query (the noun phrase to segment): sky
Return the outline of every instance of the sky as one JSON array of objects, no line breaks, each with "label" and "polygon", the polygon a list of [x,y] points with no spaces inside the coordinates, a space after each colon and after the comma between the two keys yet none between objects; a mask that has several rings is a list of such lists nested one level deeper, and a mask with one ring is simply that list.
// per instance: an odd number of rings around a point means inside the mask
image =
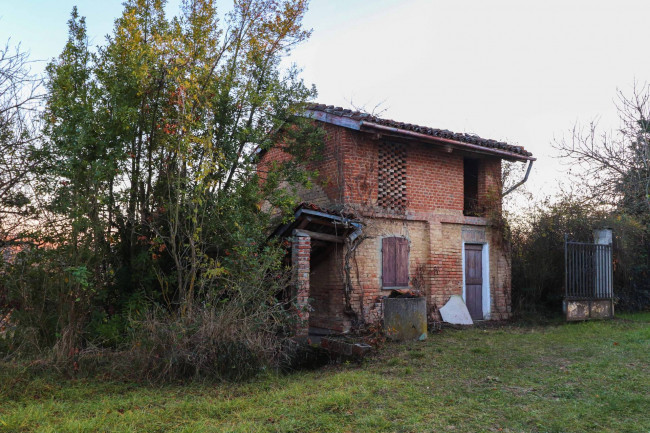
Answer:
[{"label": "sky", "polygon": [[[642,84],[650,79],[650,56],[647,52],[647,22],[650,15],[650,1],[516,0],[312,0],[304,21],[305,27],[313,29],[312,38],[295,50],[287,61],[302,66],[305,83],[315,84],[319,92],[318,102],[350,108],[351,103],[371,111],[378,105],[382,117],[460,132],[466,132],[523,146],[537,157],[527,187],[539,199],[556,191],[560,182],[567,183],[566,168],[555,156],[554,141],[569,137],[571,128],[597,120],[602,130],[616,130],[619,126],[615,105],[618,90],[629,95],[635,81]],[[0,41],[20,42],[23,49],[29,51],[32,59],[48,60],[58,55],[66,40],[69,14],[74,4],[86,18],[91,44],[102,44],[122,9],[121,0],[0,0]],[[166,8],[170,14],[177,13],[180,0],[171,0]],[[230,1],[219,0],[222,11],[229,8]],[[38,71],[45,67],[42,61],[33,67]]]}]

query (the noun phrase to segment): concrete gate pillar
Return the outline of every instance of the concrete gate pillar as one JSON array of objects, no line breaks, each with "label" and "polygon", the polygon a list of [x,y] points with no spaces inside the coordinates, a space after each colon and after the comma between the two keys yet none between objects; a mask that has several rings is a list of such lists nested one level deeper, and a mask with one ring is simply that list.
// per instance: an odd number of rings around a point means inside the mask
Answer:
[{"label": "concrete gate pillar", "polygon": [[607,228],[597,229],[593,231],[594,243],[598,245],[608,245],[609,248],[601,250],[596,250],[594,268],[596,272],[595,281],[595,296],[600,297],[607,296],[612,298],[613,284],[612,265],[613,261],[612,252],[612,246],[613,236],[612,229]]},{"label": "concrete gate pillar", "polygon": [[296,333],[296,338],[307,338],[309,331],[309,313],[310,309],[309,305],[310,285],[310,264],[311,242],[310,236],[302,232],[294,231],[292,245],[292,265],[294,294],[296,298],[296,312],[297,316]]}]

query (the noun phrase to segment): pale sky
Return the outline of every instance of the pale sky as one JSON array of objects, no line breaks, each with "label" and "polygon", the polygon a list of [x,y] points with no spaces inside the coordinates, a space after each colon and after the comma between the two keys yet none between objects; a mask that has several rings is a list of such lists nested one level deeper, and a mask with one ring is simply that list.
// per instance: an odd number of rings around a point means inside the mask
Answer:
[{"label": "pale sky", "polygon": [[[634,80],[642,83],[650,79],[650,57],[648,53],[648,18],[650,14],[650,1],[520,0],[312,0],[304,25],[314,30],[312,38],[295,50],[290,60],[303,68],[305,83],[315,84],[319,92],[318,102],[349,107],[349,101],[369,109],[382,102],[382,117],[460,132],[469,132],[523,146],[538,157],[527,187],[539,198],[554,191],[564,169],[553,156],[552,141],[566,135],[576,122],[587,124],[598,117],[603,129],[616,129],[618,125],[614,104],[617,88],[629,93]],[[74,4],[78,5],[80,14],[87,17],[88,32],[92,42],[101,45],[122,9],[121,0],[0,0],[0,41],[21,42],[23,49],[30,51],[33,59],[47,59],[57,56],[65,43],[69,14]],[[179,0],[174,0],[167,6],[171,14],[177,12]],[[231,2],[224,0],[218,3],[227,8]]]}]

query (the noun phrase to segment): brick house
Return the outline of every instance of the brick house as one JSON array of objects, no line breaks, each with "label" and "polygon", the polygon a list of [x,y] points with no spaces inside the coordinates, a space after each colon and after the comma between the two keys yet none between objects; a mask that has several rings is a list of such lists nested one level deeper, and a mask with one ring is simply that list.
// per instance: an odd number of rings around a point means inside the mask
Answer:
[{"label": "brick house", "polygon": [[[534,158],[524,148],[467,134],[462,134],[383,119],[358,112],[319,104],[310,106],[306,113],[326,131],[324,158],[317,163],[310,163],[309,168],[319,170],[312,189],[299,191],[303,204],[296,209],[294,221],[277,228],[273,234],[289,238],[292,243],[292,258],[298,302],[304,322],[303,333],[312,330],[347,332],[356,325],[376,322],[382,318],[382,298],[398,288],[416,291],[427,298],[429,318],[439,319],[438,308],[443,306],[452,295],[462,295],[474,320],[503,319],[510,317],[511,274],[509,257],[499,227],[502,194],[501,160],[528,162],[530,167]],[[260,156],[258,168],[288,157],[280,143]]]}]

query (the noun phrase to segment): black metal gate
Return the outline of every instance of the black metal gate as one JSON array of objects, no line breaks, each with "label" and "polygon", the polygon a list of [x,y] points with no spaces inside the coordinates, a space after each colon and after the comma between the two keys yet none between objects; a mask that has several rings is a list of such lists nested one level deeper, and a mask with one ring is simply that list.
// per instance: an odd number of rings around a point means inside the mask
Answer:
[{"label": "black metal gate", "polygon": [[[578,320],[596,317],[613,317],[613,278],[612,255],[612,244],[606,244],[586,243],[569,241],[565,236],[565,307],[568,320]],[[594,308],[607,310],[599,311],[593,312]]]}]

